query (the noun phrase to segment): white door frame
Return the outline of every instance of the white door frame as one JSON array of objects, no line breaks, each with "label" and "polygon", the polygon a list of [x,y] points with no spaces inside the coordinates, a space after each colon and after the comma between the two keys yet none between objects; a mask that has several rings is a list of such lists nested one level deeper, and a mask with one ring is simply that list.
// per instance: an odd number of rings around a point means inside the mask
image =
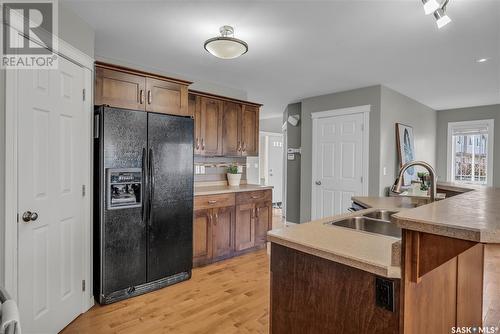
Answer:
[{"label": "white door frame", "polygon": [[[264,137],[265,139],[265,163],[264,170],[268,171],[268,147],[269,143],[268,138],[270,136],[277,136],[283,138],[283,134],[278,132],[259,131],[259,136],[260,138]],[[266,182],[266,184],[268,180],[267,175],[260,175],[260,167],[259,169],[259,180],[263,177],[265,178]]]},{"label": "white door frame", "polygon": [[[18,134],[18,107],[17,103],[18,95],[23,93],[18,91],[18,72],[23,70],[7,69],[5,87],[5,125],[6,129],[5,138],[5,193],[5,216],[4,233],[5,243],[2,274],[3,284],[15,300],[18,300],[18,181],[18,144],[17,140]],[[94,70],[94,59],[80,51],[59,38],[57,54],[66,59],[85,69],[84,74],[84,85],[86,94],[84,102],[84,110],[89,111],[83,125],[88,135],[88,145],[84,154],[88,156],[89,169],[84,181],[87,189],[85,203],[83,225],[84,230],[83,241],[84,248],[83,271],[87,283],[86,286],[85,297],[82,303],[82,313],[89,309],[93,304],[92,277],[92,190],[92,165],[91,165],[93,150],[92,140],[93,136],[93,92]]]},{"label": "white door frame", "polygon": [[362,105],[353,107],[336,109],[311,113],[312,123],[312,156],[311,201],[311,219],[317,219],[315,210],[316,196],[316,192],[313,191],[315,182],[317,180],[316,169],[315,165],[318,153],[317,146],[317,140],[315,134],[317,130],[319,121],[324,118],[356,114],[363,114],[363,158],[362,156],[363,165],[362,169],[363,173],[363,196],[368,196],[369,172],[369,114],[371,109],[371,105]]}]

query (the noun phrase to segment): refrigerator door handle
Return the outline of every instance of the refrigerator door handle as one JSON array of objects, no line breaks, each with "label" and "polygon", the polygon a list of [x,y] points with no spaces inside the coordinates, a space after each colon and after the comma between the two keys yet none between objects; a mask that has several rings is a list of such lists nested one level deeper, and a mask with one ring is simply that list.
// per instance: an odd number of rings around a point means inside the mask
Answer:
[{"label": "refrigerator door handle", "polygon": [[141,218],[143,222],[146,222],[147,217],[145,207],[147,199],[146,197],[147,195],[147,184],[146,186],[147,179],[146,170],[147,172],[146,159],[146,148],[143,148],[142,151],[141,164],[142,176],[141,180],[142,184],[141,187],[142,191],[142,195],[141,201],[142,199],[141,212]]},{"label": "refrigerator door handle", "polygon": [[149,226],[151,226],[153,217],[153,205],[155,186],[154,164],[154,158],[153,151],[150,147],[149,152],[149,167],[149,180],[150,178],[149,187],[150,191],[149,198]]}]

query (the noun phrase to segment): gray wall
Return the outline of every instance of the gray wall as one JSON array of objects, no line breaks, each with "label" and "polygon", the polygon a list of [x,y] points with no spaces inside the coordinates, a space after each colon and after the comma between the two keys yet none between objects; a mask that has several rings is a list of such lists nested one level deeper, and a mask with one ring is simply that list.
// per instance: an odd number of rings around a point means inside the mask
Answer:
[{"label": "gray wall", "polygon": [[94,58],[95,33],[90,25],[73,12],[62,5],[59,5],[58,11],[59,27],[58,31],[59,37],[76,48]]},{"label": "gray wall", "polygon": [[[310,221],[311,215],[312,170],[312,124],[311,113],[321,111],[366,105],[371,105],[369,130],[370,136],[369,156],[370,160],[369,185],[369,194],[376,196],[379,194],[379,178],[380,144],[378,139],[380,136],[380,123],[381,85],[368,87],[304,99],[302,102],[302,116],[301,121],[302,127],[301,136],[302,148],[301,171],[300,222]],[[370,168],[375,165],[377,168]]]},{"label": "gray wall", "polygon": [[[286,191],[286,218],[287,222],[300,223],[301,184],[301,154],[295,154],[295,160],[287,160]],[[284,149],[293,148],[301,148],[301,129],[302,119],[297,126],[291,126],[287,121],[287,147]],[[287,117],[293,115],[301,115],[301,103],[289,104],[284,113],[282,121],[286,121]]]},{"label": "gray wall", "polygon": [[437,112],[437,172],[440,180],[446,180],[447,158],[447,139],[448,123],[453,122],[479,120],[490,119],[494,119],[494,159],[493,186],[500,187],[500,108],[500,104],[492,105],[464,108],[445,110],[441,110]]},{"label": "gray wall", "polygon": [[283,117],[279,116],[275,118],[260,119],[259,130],[262,131],[268,132],[281,133],[282,131]]},{"label": "gray wall", "polygon": [[[436,134],[437,120],[436,111],[412,99],[382,85],[381,92],[381,116],[380,127],[380,187],[379,191],[380,195],[386,195],[388,187],[392,185],[399,169],[399,162],[397,151],[395,128],[395,123],[401,123],[412,126],[414,131],[416,160],[423,160],[429,163],[436,168]],[[382,172],[386,167],[386,175]]]}]

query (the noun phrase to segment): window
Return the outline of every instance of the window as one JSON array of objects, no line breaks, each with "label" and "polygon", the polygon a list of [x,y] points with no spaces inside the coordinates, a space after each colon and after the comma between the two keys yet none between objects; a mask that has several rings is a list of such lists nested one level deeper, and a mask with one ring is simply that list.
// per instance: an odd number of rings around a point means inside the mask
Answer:
[{"label": "window", "polygon": [[482,120],[480,121],[473,121],[448,123],[448,181],[462,183],[467,183],[488,185],[492,186],[493,144],[493,134],[494,120]]}]

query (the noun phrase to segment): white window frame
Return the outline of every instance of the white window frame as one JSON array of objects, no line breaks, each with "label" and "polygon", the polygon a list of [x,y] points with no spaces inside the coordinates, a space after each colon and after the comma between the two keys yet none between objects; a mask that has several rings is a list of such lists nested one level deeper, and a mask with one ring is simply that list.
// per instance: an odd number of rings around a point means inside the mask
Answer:
[{"label": "white window frame", "polygon": [[487,127],[488,129],[487,170],[486,181],[487,179],[486,185],[491,187],[493,185],[494,143],[494,119],[487,119],[483,120],[479,120],[455,122],[448,122],[448,132],[447,155],[447,182],[463,183],[476,184],[471,182],[464,182],[456,181],[454,175],[453,150],[453,131],[455,128],[470,127]]}]

